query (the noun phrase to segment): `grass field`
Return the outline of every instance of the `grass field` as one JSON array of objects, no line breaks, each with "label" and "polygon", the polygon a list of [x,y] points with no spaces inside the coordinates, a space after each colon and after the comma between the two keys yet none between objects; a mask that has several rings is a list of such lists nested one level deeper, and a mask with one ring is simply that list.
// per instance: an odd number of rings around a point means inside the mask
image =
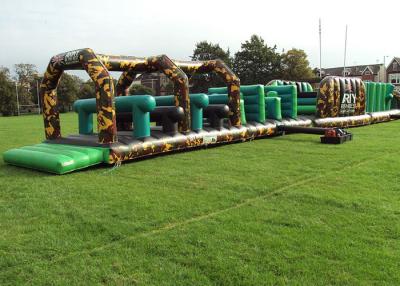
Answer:
[{"label": "grass field", "polygon": [[[354,141],[338,146],[319,144],[318,135],[293,135],[164,156],[138,162],[125,163],[119,168],[101,167],[59,176],[9,166],[0,161],[0,285],[276,285],[400,285],[400,279],[400,121],[353,129]],[[38,116],[0,118],[0,153],[10,148],[41,142],[44,135],[42,119]],[[73,114],[62,115],[62,134],[77,133],[77,117]]]}]

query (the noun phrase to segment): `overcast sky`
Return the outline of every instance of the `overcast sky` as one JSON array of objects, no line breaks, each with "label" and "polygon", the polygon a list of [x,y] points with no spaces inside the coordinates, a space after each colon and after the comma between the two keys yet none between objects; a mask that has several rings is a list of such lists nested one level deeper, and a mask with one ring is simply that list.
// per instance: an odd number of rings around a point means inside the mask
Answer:
[{"label": "overcast sky", "polygon": [[100,53],[146,56],[165,54],[176,59],[190,59],[195,43],[204,40],[219,43],[221,47],[230,49],[233,53],[240,49],[241,43],[249,39],[252,34],[260,35],[268,45],[277,45],[279,51],[293,47],[305,50],[313,67],[317,66],[319,61],[318,19],[322,18],[322,67],[343,66],[345,24],[348,24],[348,42],[347,65],[382,63],[384,56],[389,56],[386,63],[394,56],[400,56],[399,17],[400,1],[337,1],[292,1],[286,0],[264,1],[238,1],[206,0],[196,1],[154,0],[150,1],[56,0],[2,0],[0,6],[0,65],[11,68],[16,63],[34,63],[42,73],[50,58],[56,54],[75,49],[89,47]]}]

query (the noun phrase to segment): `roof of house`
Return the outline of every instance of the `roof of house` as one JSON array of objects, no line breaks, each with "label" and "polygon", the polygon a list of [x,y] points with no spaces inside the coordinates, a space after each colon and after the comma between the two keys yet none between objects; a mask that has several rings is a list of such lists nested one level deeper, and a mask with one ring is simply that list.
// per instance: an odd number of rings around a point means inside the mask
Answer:
[{"label": "roof of house", "polygon": [[[399,71],[398,65],[399,67],[400,65],[400,57],[393,57],[393,59],[392,59],[387,67],[387,73],[398,73]],[[394,66],[394,63],[398,64],[396,65],[398,66]]]},{"label": "roof of house", "polygon": [[[366,65],[350,66],[346,67],[346,71],[350,72],[350,75],[359,76],[363,75],[365,70],[369,69],[371,70],[373,74],[378,74],[379,71],[382,65],[383,64],[373,64],[371,65]],[[324,68],[322,69],[326,76],[327,75],[342,75],[343,71],[343,67],[337,67],[333,68]]]}]

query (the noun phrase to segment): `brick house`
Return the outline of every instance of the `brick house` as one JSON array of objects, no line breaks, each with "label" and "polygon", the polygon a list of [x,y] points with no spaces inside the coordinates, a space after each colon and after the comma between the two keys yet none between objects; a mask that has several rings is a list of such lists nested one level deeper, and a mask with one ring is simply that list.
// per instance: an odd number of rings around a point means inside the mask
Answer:
[{"label": "brick house", "polygon": [[151,88],[153,90],[153,94],[158,95],[166,95],[167,90],[167,86],[170,82],[166,75],[162,73],[155,72],[153,73],[145,73],[138,76],[133,82],[133,84],[140,84],[147,87]]},{"label": "brick house", "polygon": [[394,57],[388,66],[386,70],[388,82],[393,84],[394,85],[395,85],[397,90],[400,90],[400,58],[398,57]]},{"label": "brick house", "polygon": [[385,68],[383,64],[370,64],[372,65],[367,65],[349,66],[345,68],[345,74],[343,68],[344,67],[326,68],[322,68],[322,76],[337,76],[356,77],[366,81],[383,82],[385,81]]}]

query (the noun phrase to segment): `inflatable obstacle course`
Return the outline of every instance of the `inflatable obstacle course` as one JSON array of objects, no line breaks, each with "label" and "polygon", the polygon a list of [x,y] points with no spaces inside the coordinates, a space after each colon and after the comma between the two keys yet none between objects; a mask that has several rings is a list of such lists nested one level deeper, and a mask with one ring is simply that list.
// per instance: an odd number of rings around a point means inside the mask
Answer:
[{"label": "inflatable obstacle course", "polygon": [[[166,56],[139,58],[127,56],[112,56],[95,54],[91,49],[82,49],[58,55],[52,58],[50,62],[41,85],[41,95],[43,99],[46,144],[50,145],[54,144],[90,148],[102,148],[108,151],[105,159],[93,163],[112,163],[178,150],[188,149],[196,147],[240,141],[274,134],[274,125],[257,123],[243,125],[241,120],[245,118],[244,112],[244,103],[240,99],[240,87],[238,78],[220,60],[193,63],[179,62],[187,72],[209,72],[215,70],[227,81],[226,104],[209,104],[207,95],[189,95],[188,81],[185,72]],[[79,115],[79,135],[61,136],[61,124],[57,107],[57,86],[63,71],[69,69],[85,69],[96,83],[96,98],[77,102],[74,106]],[[126,96],[126,82],[132,82],[131,73],[155,72],[162,71],[174,82],[176,92],[173,96],[159,98],[148,96]],[[58,173],[70,172],[85,166],[81,164],[75,164],[76,156],[68,162],[69,168],[43,168],[39,166],[23,164],[16,154],[17,150],[10,150],[4,154],[4,159],[7,163]],[[113,80],[109,74],[110,70],[124,72],[114,91]],[[97,113],[98,131],[93,131],[93,113]],[[210,119],[208,127],[203,126],[202,116]],[[30,155],[25,151],[26,162],[30,160]],[[122,97],[114,98],[116,89]],[[121,124],[122,130],[117,130],[117,120]],[[64,164],[60,155],[57,164]],[[157,126],[150,126],[153,120]]]},{"label": "inflatable obstacle course", "polygon": [[[363,81],[344,78],[325,78],[321,83],[316,106],[316,117],[306,117],[298,116],[298,84],[265,86],[259,85],[241,86],[238,78],[221,60],[215,60],[200,62],[184,62],[172,60],[165,55],[145,58],[96,54],[91,49],[83,49],[56,55],[51,59],[40,87],[40,93],[43,104],[43,115],[46,139],[44,143],[10,150],[3,154],[4,161],[10,164],[58,174],[62,174],[103,163],[110,164],[175,151],[184,150],[211,145],[238,142],[271,136],[281,135],[283,127],[306,127],[319,126],[334,138],[341,136],[339,131],[334,134],[332,127],[349,127],[391,120],[400,112],[396,110],[381,111],[369,114],[365,114],[365,87]],[[73,108],[78,114],[79,134],[63,136],[57,103],[57,86],[64,70],[85,69],[95,83],[96,91],[96,98],[76,101]],[[164,73],[174,84],[174,94],[169,96],[129,95],[127,90],[137,74],[156,71]],[[188,75],[195,73],[206,73],[214,71],[224,79],[227,87],[219,88],[211,88],[207,94],[189,94]],[[123,71],[115,88],[109,71]],[[93,119],[97,118],[97,131],[93,127]],[[308,84],[301,84],[301,88],[308,89]]]}]

